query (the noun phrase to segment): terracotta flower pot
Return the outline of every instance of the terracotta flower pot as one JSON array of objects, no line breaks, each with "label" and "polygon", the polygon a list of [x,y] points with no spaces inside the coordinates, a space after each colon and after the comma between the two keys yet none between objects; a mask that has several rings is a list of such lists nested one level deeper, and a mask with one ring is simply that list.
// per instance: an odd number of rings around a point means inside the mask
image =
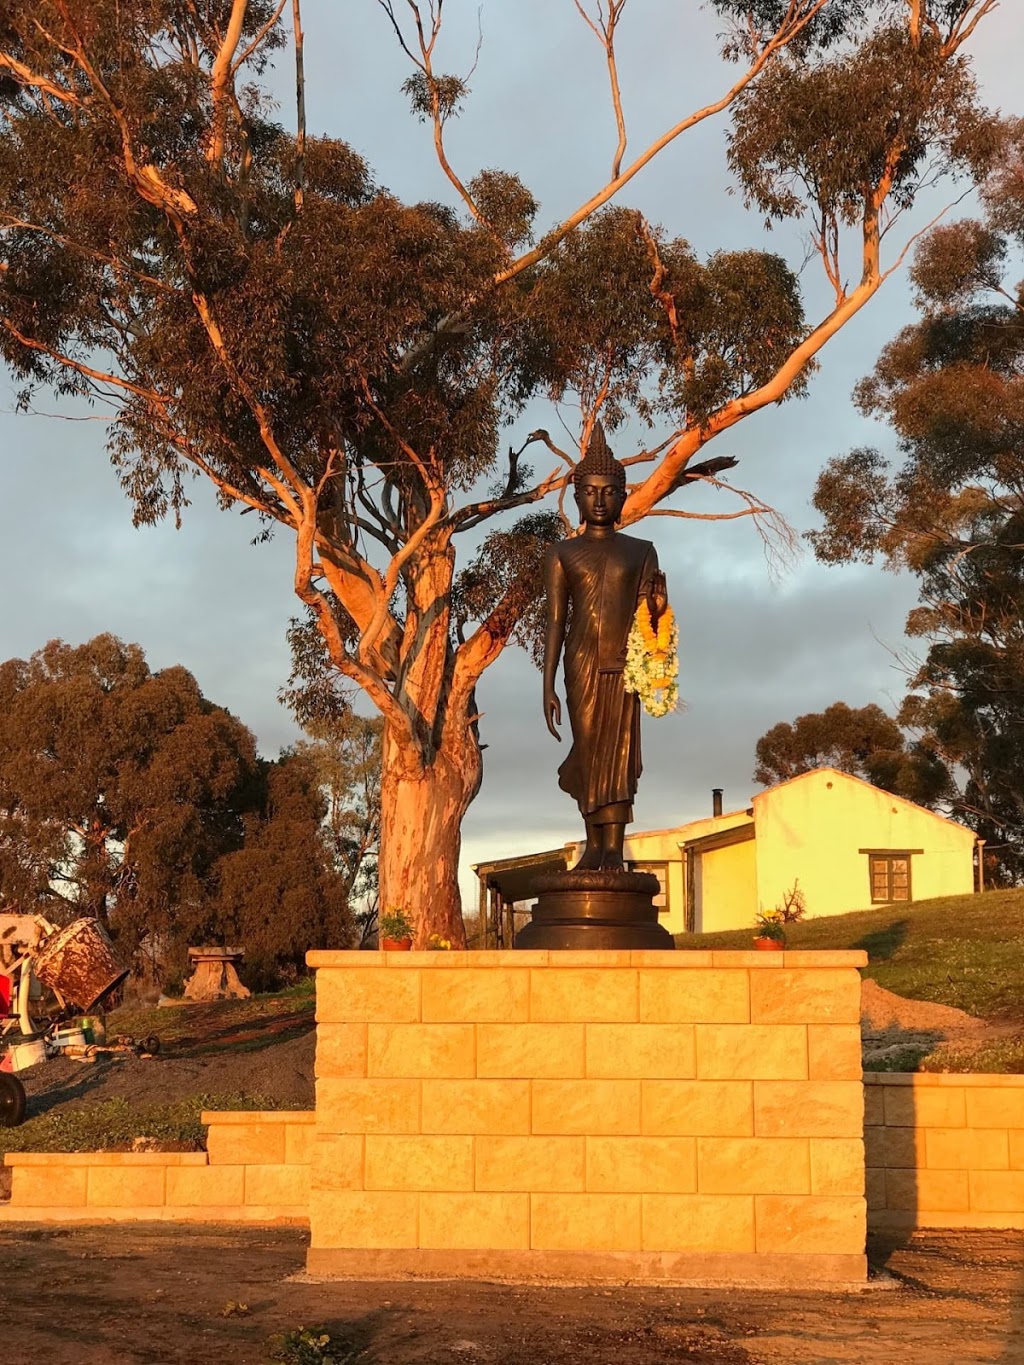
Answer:
[{"label": "terracotta flower pot", "polygon": [[385,936],[382,941],[382,946],[385,951],[410,951],[412,947],[412,937],[407,937],[399,940],[390,938]]},{"label": "terracotta flower pot", "polygon": [[779,951],[784,950],[785,946],[784,940],[762,937],[754,937],[753,944],[755,949],[761,951]]}]

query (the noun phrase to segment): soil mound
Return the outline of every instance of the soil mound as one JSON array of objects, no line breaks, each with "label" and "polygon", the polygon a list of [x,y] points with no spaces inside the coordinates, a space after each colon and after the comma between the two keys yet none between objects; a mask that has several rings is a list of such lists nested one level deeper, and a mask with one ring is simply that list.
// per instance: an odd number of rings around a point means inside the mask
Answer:
[{"label": "soil mound", "polygon": [[266,1096],[285,1108],[310,1109],[314,1104],[314,1071],[315,1033],[311,1030],[303,1035],[249,1050],[234,1050],[195,1056],[162,1055],[148,1060],[124,1054],[86,1065],[59,1057],[22,1074],[33,1118],[60,1105],[97,1102],[120,1098],[137,1103],[161,1103],[196,1094],[244,1096]]},{"label": "soil mound", "polygon": [[932,1002],[908,999],[885,989],[872,980],[864,979],[862,985],[861,1008],[861,1035],[866,1039],[896,1031],[907,1034],[936,1034],[945,1039],[986,1031],[986,1023],[956,1008]]}]

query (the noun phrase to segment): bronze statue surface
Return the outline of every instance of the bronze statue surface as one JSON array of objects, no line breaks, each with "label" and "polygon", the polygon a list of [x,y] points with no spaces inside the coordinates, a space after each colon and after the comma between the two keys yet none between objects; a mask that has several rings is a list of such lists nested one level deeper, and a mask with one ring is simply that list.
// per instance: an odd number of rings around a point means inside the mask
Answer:
[{"label": "bronze statue surface", "polygon": [[547,612],[544,659],[544,714],[549,731],[560,741],[561,704],[554,686],[558,667],[563,658],[567,709],[573,743],[559,770],[559,785],[577,801],[586,827],[586,850],[575,868],[538,879],[532,920],[516,937],[516,947],[558,949],[673,949],[673,938],[659,922],[654,899],[660,888],[655,876],[624,870],[623,843],[641,770],[639,695],[625,691],[624,678],[628,640],[639,603],[646,597],[654,623],[667,604],[664,580],[652,543],[616,531],[626,495],[625,467],[612,456],[600,426],[596,424],[588,449],[573,475],[576,499],[584,529],[582,534],[549,548],[545,564]]},{"label": "bronze statue surface", "polygon": [[574,483],[577,503],[585,529],[582,535],[550,547],[545,564],[547,611],[544,664],[544,711],[549,731],[557,738],[562,709],[555,690],[556,670],[564,649],[566,701],[573,745],[559,772],[559,786],[576,800],[585,822],[588,843],[579,868],[621,869],[624,828],[632,819],[632,805],[642,767],[640,740],[640,703],[636,694],[625,692],[623,681],[627,641],[638,604],[644,595],[664,601],[664,586],[653,544],[615,531],[625,498],[625,468],[612,456],[597,425],[586,457],[577,467]]}]

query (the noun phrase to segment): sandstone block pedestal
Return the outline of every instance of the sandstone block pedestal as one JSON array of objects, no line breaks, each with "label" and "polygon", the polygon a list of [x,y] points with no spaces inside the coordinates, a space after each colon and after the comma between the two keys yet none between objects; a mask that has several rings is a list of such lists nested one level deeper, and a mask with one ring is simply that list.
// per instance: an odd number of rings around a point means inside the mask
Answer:
[{"label": "sandstone block pedestal", "polygon": [[863,1123],[859,1035],[860,953],[609,952],[417,953],[312,952],[307,959],[317,970],[317,1122],[311,1151],[309,1272],[322,1276],[435,1276],[774,1283],[855,1282],[866,1277]]}]

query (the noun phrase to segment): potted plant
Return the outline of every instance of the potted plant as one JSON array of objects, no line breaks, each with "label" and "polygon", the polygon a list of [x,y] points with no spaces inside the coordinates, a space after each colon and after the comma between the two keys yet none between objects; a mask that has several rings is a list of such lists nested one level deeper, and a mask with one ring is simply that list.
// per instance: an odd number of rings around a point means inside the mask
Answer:
[{"label": "potted plant", "polygon": [[786,936],[782,911],[777,908],[759,911],[756,917],[756,931],[753,941],[755,949],[764,951],[781,950],[785,948]]},{"label": "potted plant", "polygon": [[397,906],[381,917],[379,928],[380,947],[384,950],[409,951],[412,945],[413,926],[402,909]]},{"label": "potted plant", "polygon": [[427,947],[429,951],[450,951],[452,947],[451,941],[442,937],[438,933],[431,934]]}]

